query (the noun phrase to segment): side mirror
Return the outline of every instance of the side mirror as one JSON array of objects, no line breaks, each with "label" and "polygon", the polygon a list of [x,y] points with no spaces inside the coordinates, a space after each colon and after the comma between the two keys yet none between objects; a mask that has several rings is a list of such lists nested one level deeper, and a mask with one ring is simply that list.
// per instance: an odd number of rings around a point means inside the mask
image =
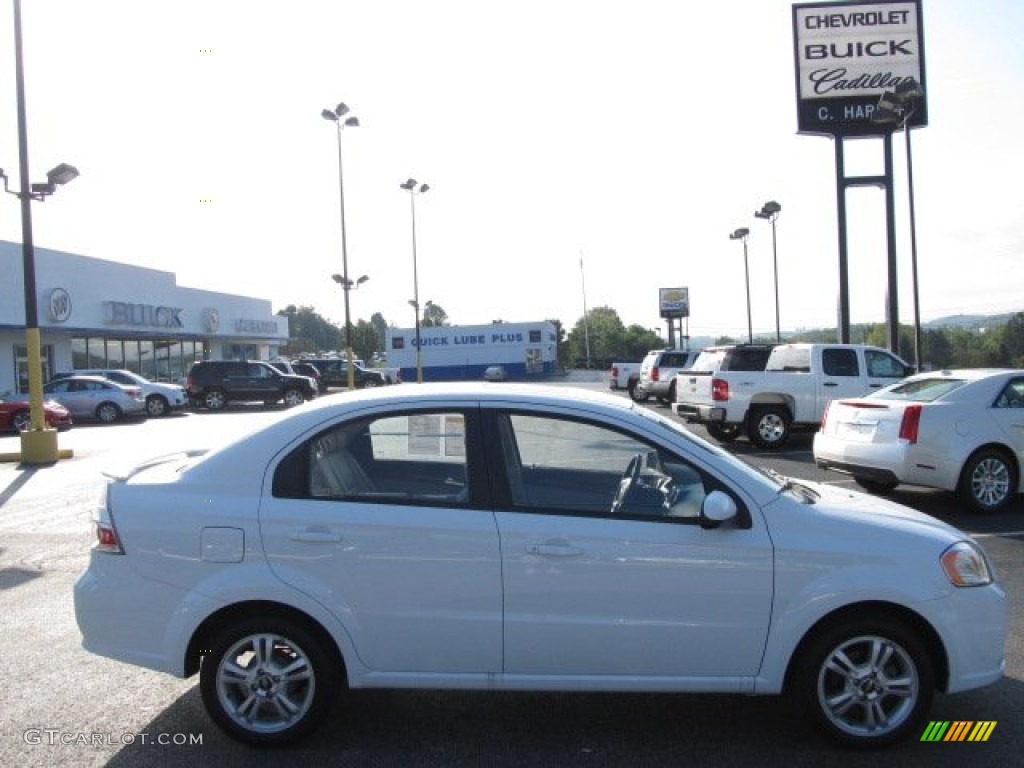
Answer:
[{"label": "side mirror", "polygon": [[733,499],[727,494],[721,491],[715,490],[706,497],[702,506],[700,517],[700,524],[702,528],[707,529],[717,528],[724,522],[734,519],[738,513],[738,509]]}]

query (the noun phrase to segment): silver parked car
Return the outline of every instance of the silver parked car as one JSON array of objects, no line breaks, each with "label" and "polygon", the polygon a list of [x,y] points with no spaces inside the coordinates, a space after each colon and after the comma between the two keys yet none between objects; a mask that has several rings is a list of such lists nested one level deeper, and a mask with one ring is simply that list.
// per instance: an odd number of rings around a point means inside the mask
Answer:
[{"label": "silver parked car", "polygon": [[184,409],[188,403],[188,397],[185,388],[178,384],[154,382],[132,371],[124,369],[84,369],[69,373],[55,374],[54,380],[74,375],[83,375],[98,376],[123,385],[139,387],[144,397],[147,414],[155,417],[164,416],[175,410]]},{"label": "silver parked car", "polygon": [[[76,374],[51,381],[43,387],[44,398],[57,401],[69,411],[74,419],[96,420],[105,423],[110,423],[127,417],[146,416],[146,402],[140,386],[126,386],[99,376],[81,375]],[[28,394],[18,396],[27,400]]]}]

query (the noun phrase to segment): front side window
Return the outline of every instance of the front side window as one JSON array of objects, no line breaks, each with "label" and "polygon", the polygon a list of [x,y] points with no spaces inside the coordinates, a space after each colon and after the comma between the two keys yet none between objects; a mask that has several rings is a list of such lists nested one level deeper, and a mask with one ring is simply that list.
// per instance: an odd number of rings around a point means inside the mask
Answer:
[{"label": "front side window", "polygon": [[634,518],[671,518],[697,520],[708,489],[702,474],[688,462],[626,434],[602,425],[545,415],[511,413],[499,416],[498,427],[512,507],[533,511]]},{"label": "front side window", "polygon": [[869,376],[873,378],[905,378],[909,372],[906,366],[893,356],[883,352],[874,350],[865,350],[865,360]]}]

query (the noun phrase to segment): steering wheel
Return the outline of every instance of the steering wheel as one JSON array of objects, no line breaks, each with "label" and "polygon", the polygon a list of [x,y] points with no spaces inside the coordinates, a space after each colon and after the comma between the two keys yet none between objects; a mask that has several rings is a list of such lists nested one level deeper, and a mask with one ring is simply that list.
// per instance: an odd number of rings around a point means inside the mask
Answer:
[{"label": "steering wheel", "polygon": [[611,507],[611,515],[619,514],[624,503],[629,494],[639,477],[644,461],[643,455],[638,453],[633,456],[626,468],[620,483]]}]

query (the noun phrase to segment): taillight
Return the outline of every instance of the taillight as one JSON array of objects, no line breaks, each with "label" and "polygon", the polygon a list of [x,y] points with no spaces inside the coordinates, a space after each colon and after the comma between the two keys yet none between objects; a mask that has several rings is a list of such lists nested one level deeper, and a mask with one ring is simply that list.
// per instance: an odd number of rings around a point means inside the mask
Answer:
[{"label": "taillight", "polygon": [[717,378],[713,378],[712,383],[711,392],[713,401],[727,401],[729,398],[729,385],[727,380]]},{"label": "taillight", "polygon": [[94,547],[95,551],[113,554],[124,554],[124,550],[121,546],[117,532],[112,520],[97,520],[95,524],[97,541]]},{"label": "taillight", "polygon": [[651,381],[659,381],[659,371],[658,367],[653,367],[651,370]]},{"label": "taillight", "polygon": [[904,439],[913,444],[917,442],[918,436],[919,424],[922,408],[920,404],[909,405],[905,408],[901,422],[899,433],[899,438]]},{"label": "taillight", "polygon": [[188,375],[186,381],[186,388],[189,392],[194,390],[194,380],[192,375]]},{"label": "taillight", "polygon": [[828,414],[831,404],[832,400],[826,401],[826,404],[823,412],[820,429],[823,433],[825,430]]},{"label": "taillight", "polygon": [[619,373],[618,370],[617,366],[612,366],[611,372],[611,376],[614,378],[618,378]]}]

